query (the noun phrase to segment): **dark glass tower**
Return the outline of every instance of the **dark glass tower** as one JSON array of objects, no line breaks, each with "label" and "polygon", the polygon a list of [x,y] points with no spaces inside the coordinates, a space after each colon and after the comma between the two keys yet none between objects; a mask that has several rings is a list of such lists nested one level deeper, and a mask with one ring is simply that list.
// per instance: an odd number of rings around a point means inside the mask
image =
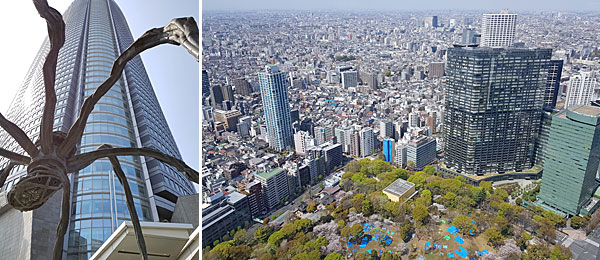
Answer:
[{"label": "dark glass tower", "polygon": [[562,74],[563,60],[551,60],[549,65],[548,74],[544,96],[544,110],[551,111],[555,109],[560,85],[560,81]]},{"label": "dark glass tower", "polygon": [[[77,117],[82,103],[109,76],[113,62],[134,40],[122,12],[113,0],[75,0],[63,15],[66,26],[66,41],[59,54],[55,87],[58,101],[56,106],[55,129],[67,132]],[[120,147],[150,147],[180,159],[180,154],[154,92],[141,58],[137,56],[128,63],[121,78],[98,103],[89,117],[79,148],[80,153],[97,149],[102,143]],[[71,176],[72,193],[71,220],[69,227],[68,242],[64,244],[68,259],[87,259],[113,232],[121,222],[130,218],[122,188],[107,159],[99,160]],[[178,196],[196,193],[190,181],[172,167],[148,157],[124,156],[119,158],[132,190],[135,206],[141,221],[153,221],[170,220]],[[44,98],[42,66],[50,44],[46,38],[7,114],[7,118],[17,124],[34,140],[38,138]],[[8,190],[26,173],[24,167],[20,167],[12,171],[4,190]],[[0,147],[20,152],[13,140],[4,132],[0,132]]]},{"label": "dark glass tower", "polygon": [[445,159],[447,167],[462,173],[471,174],[501,173],[511,171],[519,171],[532,167],[534,160],[534,143],[540,127],[544,91],[552,49],[476,48],[449,48],[448,58],[445,106],[446,110],[444,132],[446,143]]}]

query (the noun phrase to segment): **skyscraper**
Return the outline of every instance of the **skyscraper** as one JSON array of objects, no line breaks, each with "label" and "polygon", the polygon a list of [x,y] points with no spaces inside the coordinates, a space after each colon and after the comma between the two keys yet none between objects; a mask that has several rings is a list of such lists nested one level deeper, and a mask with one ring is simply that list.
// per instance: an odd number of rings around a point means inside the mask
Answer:
[{"label": "skyscraper", "polygon": [[597,186],[595,179],[600,161],[600,108],[589,106],[577,106],[553,115],[550,133],[545,155],[544,168],[538,203],[548,206],[558,211],[572,215],[579,215],[582,210],[589,211],[589,205],[592,200],[592,196]]},{"label": "skyscraper", "polygon": [[563,60],[551,60],[549,67],[548,74],[544,96],[544,110],[548,111],[552,111],[556,107],[556,103],[559,89],[561,76],[562,76]]},{"label": "skyscraper", "polygon": [[507,10],[504,10],[499,13],[495,14],[483,14],[482,19],[482,29],[481,40],[480,47],[507,47],[511,46],[514,40],[516,24],[517,14],[509,14]]},{"label": "skyscraper", "polygon": [[206,70],[202,70],[202,96],[205,97],[209,96],[210,94],[210,83],[208,75],[208,73]]},{"label": "skyscraper", "polygon": [[[66,41],[59,54],[55,86],[57,101],[54,129],[67,132],[78,115],[81,104],[109,76],[112,63],[134,40],[122,12],[113,0],[75,0],[64,14]],[[97,104],[90,115],[77,152],[81,153],[94,150],[104,143],[119,147],[149,147],[180,159],[180,154],[155,95],[141,58],[137,56],[128,63],[121,78]],[[112,233],[122,222],[130,218],[121,187],[107,159],[95,161],[84,169],[72,175],[71,183],[72,191],[71,220],[65,246],[68,259],[87,259]],[[170,220],[178,196],[196,193],[189,181],[174,168],[149,157],[125,156],[120,158],[121,164],[128,178],[134,198],[135,206],[141,221],[153,221]],[[51,44],[47,38],[43,43],[11,105],[7,118],[23,128],[33,141],[38,139],[38,128],[40,124],[44,99],[42,67]],[[44,210],[57,211],[47,206],[34,211],[32,224],[24,223],[33,227],[31,241],[26,250],[36,250],[37,257],[48,258],[41,246],[48,247],[48,236],[53,236],[55,231],[43,232],[44,228],[52,230],[51,223],[55,213],[43,213]],[[24,166],[14,169],[6,183],[4,191],[9,190],[26,172]],[[18,151],[16,143],[4,133],[0,138],[0,147]],[[18,212],[10,215],[16,217],[27,214]],[[18,240],[17,248],[24,245]],[[4,246],[8,245],[0,238]]]},{"label": "skyscraper", "polygon": [[595,72],[588,71],[586,72],[581,72],[577,75],[572,76],[568,83],[567,88],[567,94],[565,102],[565,108],[578,105],[589,105],[592,100],[594,91],[596,86]]},{"label": "skyscraper", "polygon": [[531,167],[534,160],[533,146],[540,127],[544,91],[552,49],[478,48],[465,47],[448,49],[446,100],[444,117],[445,160],[448,167],[460,172],[470,174],[502,173],[509,171],[519,171]]},{"label": "skyscraper", "polygon": [[248,81],[243,77],[239,78],[233,80],[235,88],[236,86],[235,92],[240,95],[249,96],[253,93],[252,89]]},{"label": "skyscraper", "polygon": [[285,72],[280,72],[276,65],[265,66],[265,71],[258,74],[260,86],[267,133],[267,140],[271,148],[281,151],[291,148],[293,140],[293,133],[290,112],[287,89],[288,85]]}]

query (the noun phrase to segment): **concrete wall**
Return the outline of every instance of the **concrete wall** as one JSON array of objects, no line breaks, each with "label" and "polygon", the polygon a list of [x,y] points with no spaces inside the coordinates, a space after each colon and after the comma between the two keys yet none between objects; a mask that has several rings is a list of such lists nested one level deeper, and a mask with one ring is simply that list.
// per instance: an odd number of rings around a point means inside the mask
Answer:
[{"label": "concrete wall", "polygon": [[0,193],[0,259],[31,260],[41,260],[49,259],[53,252],[56,235],[56,230],[60,216],[60,212],[62,191],[59,191],[40,208],[34,211],[22,212],[14,209],[8,204],[5,193]]}]

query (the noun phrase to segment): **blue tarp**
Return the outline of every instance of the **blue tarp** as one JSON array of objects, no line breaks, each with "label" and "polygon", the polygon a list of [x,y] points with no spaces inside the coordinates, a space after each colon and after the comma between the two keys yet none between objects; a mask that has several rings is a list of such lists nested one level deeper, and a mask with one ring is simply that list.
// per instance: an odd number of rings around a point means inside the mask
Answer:
[{"label": "blue tarp", "polygon": [[425,245],[426,249],[427,248],[431,246],[431,243],[430,242],[426,242]]},{"label": "blue tarp", "polygon": [[460,244],[464,244],[464,240],[459,236],[457,236],[454,240]]},{"label": "blue tarp", "polygon": [[460,250],[454,250],[454,252],[463,258],[465,258],[466,259],[469,253],[468,251],[460,246],[458,246],[458,249]]},{"label": "blue tarp", "polygon": [[475,234],[470,228],[469,231],[470,235],[474,236]]},{"label": "blue tarp", "polygon": [[378,241],[378,239],[374,237],[371,239],[374,241]]},{"label": "blue tarp", "polygon": [[454,235],[459,232],[459,229],[458,229],[454,226],[453,225],[451,226],[446,230],[449,232]]},{"label": "blue tarp", "polygon": [[353,247],[354,246],[349,240],[347,243],[347,247]]},{"label": "blue tarp", "polygon": [[482,256],[483,255],[486,255],[490,253],[486,250],[488,249],[485,249],[481,251]]},{"label": "blue tarp", "polygon": [[371,254],[372,249],[367,249],[369,250],[365,250],[370,254]]},{"label": "blue tarp", "polygon": [[354,252],[354,253],[358,251],[358,249],[353,249],[352,252]]},{"label": "blue tarp", "polygon": [[386,245],[390,245],[392,241],[392,239],[387,239],[385,243]]},{"label": "blue tarp", "polygon": [[447,254],[448,258],[453,258],[454,257],[453,253],[449,253]]}]

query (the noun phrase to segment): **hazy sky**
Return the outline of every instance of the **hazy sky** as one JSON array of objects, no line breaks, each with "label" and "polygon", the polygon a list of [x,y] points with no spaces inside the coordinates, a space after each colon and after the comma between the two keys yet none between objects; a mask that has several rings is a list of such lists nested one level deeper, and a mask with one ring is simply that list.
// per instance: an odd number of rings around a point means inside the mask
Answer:
[{"label": "hazy sky", "polygon": [[[199,169],[199,130],[198,126],[199,68],[199,64],[183,47],[170,45],[161,45],[145,52],[141,56],[163,111],[185,162],[189,164],[192,168]],[[6,5],[0,18],[0,24],[3,24],[3,40],[0,44],[0,72],[2,76],[2,83],[0,87],[0,112],[6,112],[18,88],[21,84],[43,40],[47,36],[46,23],[37,13],[32,1],[18,0]],[[172,18],[190,16],[195,18],[199,23],[199,4],[197,0],[179,0],[175,1],[157,0],[116,0],[125,16],[134,37],[137,38],[147,30],[156,27],[161,27],[167,24]],[[73,0],[49,0],[49,4],[63,13]]]},{"label": "hazy sky", "polygon": [[319,10],[323,9],[328,10],[334,9],[341,10],[362,10],[366,9],[373,10],[433,10],[454,9],[467,10],[498,9],[498,10],[507,8],[513,10],[571,10],[600,11],[600,0],[493,0],[428,0],[424,1],[390,0],[307,0],[300,1],[287,0],[203,0],[202,6],[203,10],[246,10],[269,9],[286,9]]}]

